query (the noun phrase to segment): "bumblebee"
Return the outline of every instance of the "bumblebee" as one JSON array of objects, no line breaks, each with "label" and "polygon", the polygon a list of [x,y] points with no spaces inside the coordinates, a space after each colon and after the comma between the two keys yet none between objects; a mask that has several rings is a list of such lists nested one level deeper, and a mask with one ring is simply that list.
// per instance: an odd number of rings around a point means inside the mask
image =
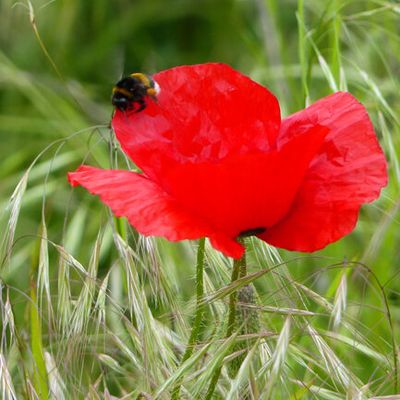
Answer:
[{"label": "bumblebee", "polygon": [[117,82],[112,91],[112,103],[118,110],[124,111],[133,109],[137,112],[139,112],[146,108],[146,96],[151,97],[154,101],[159,91],[159,85],[149,76],[142,73],[133,73]]}]

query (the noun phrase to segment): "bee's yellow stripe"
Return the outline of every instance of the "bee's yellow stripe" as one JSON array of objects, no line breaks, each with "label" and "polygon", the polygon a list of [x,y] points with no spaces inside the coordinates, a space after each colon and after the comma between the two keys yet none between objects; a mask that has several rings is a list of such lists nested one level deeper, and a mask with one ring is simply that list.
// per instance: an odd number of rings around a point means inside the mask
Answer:
[{"label": "bee's yellow stripe", "polygon": [[151,81],[148,77],[148,76],[142,73],[132,73],[130,76],[134,78],[136,78],[140,80],[146,87],[151,87]]},{"label": "bee's yellow stripe", "polygon": [[128,97],[130,97],[132,94],[127,90],[123,88],[117,87],[118,86],[114,87],[113,86],[112,93],[120,93]]}]

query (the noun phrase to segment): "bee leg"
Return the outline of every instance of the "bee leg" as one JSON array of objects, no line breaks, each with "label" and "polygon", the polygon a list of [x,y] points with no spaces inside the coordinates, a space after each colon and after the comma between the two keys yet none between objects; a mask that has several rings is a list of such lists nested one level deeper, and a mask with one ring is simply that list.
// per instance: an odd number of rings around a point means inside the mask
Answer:
[{"label": "bee leg", "polygon": [[139,108],[134,112],[139,112],[145,109],[146,105],[145,100],[143,99],[141,99],[137,101],[139,105]]}]

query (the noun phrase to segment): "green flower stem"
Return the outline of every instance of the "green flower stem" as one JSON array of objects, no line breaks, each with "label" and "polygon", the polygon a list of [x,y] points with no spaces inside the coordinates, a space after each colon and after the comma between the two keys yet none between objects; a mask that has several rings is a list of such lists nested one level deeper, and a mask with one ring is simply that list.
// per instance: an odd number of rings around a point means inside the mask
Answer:
[{"label": "green flower stem", "polygon": [[[237,292],[235,291],[230,295],[229,304],[229,312],[227,328],[225,337],[229,338],[232,334],[235,326],[236,310],[237,296]],[[240,277],[244,277],[247,272],[245,253],[240,259],[234,260],[232,272],[231,277],[231,283],[233,283]],[[222,370],[222,365],[217,368],[212,377],[210,385],[207,392],[205,400],[210,400],[214,392]]]},{"label": "green flower stem", "polygon": [[[199,244],[197,254],[196,279],[196,312],[194,320],[190,337],[187,344],[186,349],[181,361],[181,366],[192,354],[195,346],[201,329],[201,325],[204,313],[204,306],[203,302],[204,286],[203,280],[204,270],[205,237],[199,240]],[[177,382],[173,390],[172,395],[172,400],[178,400],[179,398],[180,390],[182,382],[182,377]]]},{"label": "green flower stem", "polygon": [[[236,310],[237,295],[237,291],[235,291],[230,295],[229,304],[229,313],[227,329],[225,337],[228,337],[232,335],[235,324]],[[231,283],[235,282],[237,279],[245,276],[247,271],[246,264],[245,253],[240,259],[234,260],[231,278]]]}]

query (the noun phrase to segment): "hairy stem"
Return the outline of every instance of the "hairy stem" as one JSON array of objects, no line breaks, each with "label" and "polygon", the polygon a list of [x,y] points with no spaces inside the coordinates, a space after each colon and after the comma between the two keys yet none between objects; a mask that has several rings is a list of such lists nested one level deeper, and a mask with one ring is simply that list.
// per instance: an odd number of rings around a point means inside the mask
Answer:
[{"label": "hairy stem", "polygon": [[[232,334],[235,326],[236,310],[237,296],[237,292],[235,291],[230,295],[229,304],[229,312],[228,319],[227,328],[225,336],[229,338]],[[235,282],[239,277],[244,277],[247,272],[245,254],[240,259],[234,260],[232,272],[231,277],[231,283]],[[205,400],[210,400],[214,392],[222,370],[222,365],[217,368],[212,377],[211,382],[206,395]]]},{"label": "hairy stem", "polygon": [[[201,238],[199,241],[199,245],[197,253],[196,280],[196,311],[191,333],[186,349],[181,361],[181,366],[192,354],[195,346],[200,332],[204,311],[203,297],[204,291],[203,277],[204,271],[205,238]],[[179,398],[180,390],[182,382],[182,376],[177,382],[173,390],[172,395],[172,400],[178,400]]]}]

